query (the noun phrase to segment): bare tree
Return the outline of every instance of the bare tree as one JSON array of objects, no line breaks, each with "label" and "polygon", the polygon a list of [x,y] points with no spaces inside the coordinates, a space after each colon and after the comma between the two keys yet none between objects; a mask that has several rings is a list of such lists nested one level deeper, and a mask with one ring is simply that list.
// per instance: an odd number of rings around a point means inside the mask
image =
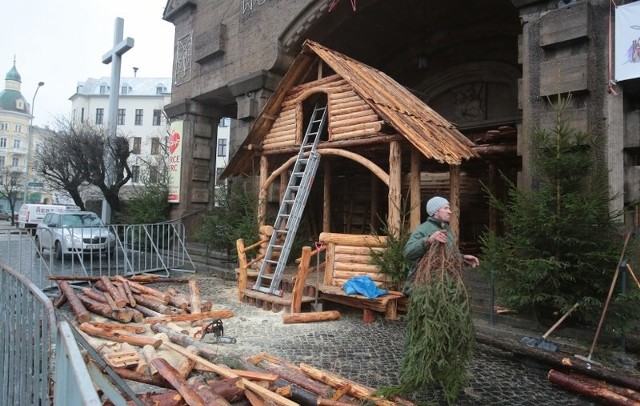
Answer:
[{"label": "bare tree", "polygon": [[14,215],[17,201],[19,197],[23,194],[25,185],[25,176],[24,172],[19,171],[11,167],[4,166],[0,168],[0,197],[6,198],[9,204],[11,215],[11,224],[14,225],[15,223]]},{"label": "bare tree", "polygon": [[[119,194],[120,189],[131,179],[132,173],[127,161],[131,153],[128,140],[120,136],[113,139],[108,135],[106,127],[60,119],[58,123],[59,129],[51,147],[56,158],[48,161],[43,159],[47,154],[46,147],[42,149],[38,156],[39,171],[45,179],[53,184],[57,184],[70,194],[78,206],[85,207],[77,189],[83,184],[91,184],[99,188],[113,211],[118,212],[122,209]],[[110,180],[108,175],[113,171],[114,177]]]},{"label": "bare tree", "polygon": [[72,132],[65,134],[56,134],[48,136],[42,139],[41,143],[35,154],[37,171],[43,178],[50,188],[57,190],[65,190],[81,210],[85,210],[85,206],[79,190],[80,186],[89,182],[80,170],[78,163],[71,160],[76,156],[68,152],[74,148],[70,146],[81,142],[83,138]]}]

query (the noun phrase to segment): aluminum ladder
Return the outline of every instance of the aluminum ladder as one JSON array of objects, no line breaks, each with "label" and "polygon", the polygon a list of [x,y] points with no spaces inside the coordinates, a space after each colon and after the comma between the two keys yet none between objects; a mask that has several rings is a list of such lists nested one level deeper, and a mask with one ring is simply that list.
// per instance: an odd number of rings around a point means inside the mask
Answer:
[{"label": "aluminum ladder", "polygon": [[[306,130],[305,134],[275,221],[273,233],[270,238],[260,270],[252,289],[274,295],[282,296],[282,292],[279,287],[284,269],[301,219],[320,160],[320,155],[316,150],[319,139],[325,125],[327,113],[327,106],[319,103],[315,106]],[[275,271],[271,272],[275,266]]]}]

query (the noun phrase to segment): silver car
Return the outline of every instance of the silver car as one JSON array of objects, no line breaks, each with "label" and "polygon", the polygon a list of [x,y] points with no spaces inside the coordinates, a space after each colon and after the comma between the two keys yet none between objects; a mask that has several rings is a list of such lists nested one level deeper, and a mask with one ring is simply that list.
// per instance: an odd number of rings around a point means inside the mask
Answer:
[{"label": "silver car", "polygon": [[38,225],[36,230],[35,243],[40,252],[48,249],[59,261],[65,254],[111,254],[115,252],[116,237],[95,213],[86,211],[75,211],[71,212],[48,213]]}]

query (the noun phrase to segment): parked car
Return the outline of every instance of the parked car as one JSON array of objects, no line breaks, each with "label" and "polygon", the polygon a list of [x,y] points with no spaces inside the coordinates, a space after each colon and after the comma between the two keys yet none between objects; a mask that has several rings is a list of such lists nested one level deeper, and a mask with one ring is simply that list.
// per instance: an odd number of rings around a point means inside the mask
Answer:
[{"label": "parked car", "polygon": [[81,210],[78,206],[70,205],[32,204],[23,204],[18,212],[17,221],[17,227],[20,229],[30,230],[31,235],[35,235],[35,231],[37,226],[43,219],[47,213],[56,212],[73,211],[77,211]]},{"label": "parked car", "polygon": [[0,220],[9,221],[11,218],[11,213],[4,211],[0,211]]},{"label": "parked car", "polygon": [[74,212],[47,213],[36,228],[35,243],[40,252],[48,249],[58,261],[66,254],[114,254],[116,246],[116,237],[95,213],[86,211],[72,211]]}]

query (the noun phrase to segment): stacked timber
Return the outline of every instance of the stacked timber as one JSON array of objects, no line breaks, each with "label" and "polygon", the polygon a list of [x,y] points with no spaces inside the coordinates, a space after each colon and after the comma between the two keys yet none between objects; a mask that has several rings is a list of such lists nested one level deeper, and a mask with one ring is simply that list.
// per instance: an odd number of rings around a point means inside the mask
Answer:
[{"label": "stacked timber", "polygon": [[[305,365],[296,366],[263,352],[251,358],[252,362],[233,359],[234,369],[217,361],[223,358],[218,345],[202,340],[202,335],[210,332],[211,321],[233,317],[231,310],[212,310],[212,303],[202,299],[197,281],[193,279],[180,279],[104,277],[49,277],[59,284],[63,296],[55,302],[61,305],[66,301],[77,319],[76,328],[112,371],[125,380],[143,383],[158,389],[145,389],[145,393],[136,394],[137,399],[127,399],[127,404],[166,405],[219,405],[272,404],[285,406],[304,405],[322,405],[333,406],[361,404],[368,401],[383,405],[413,405],[406,400],[390,401],[373,395],[374,390],[331,373]],[[294,314],[284,323],[329,320],[339,318],[339,312],[318,312],[312,320],[307,314]],[[184,289],[172,287],[162,290],[151,286],[154,281],[163,282],[171,281],[184,284]],[[92,283],[93,286],[77,290],[69,283],[75,279]],[[89,357],[87,361],[104,370],[100,361]],[[117,404],[116,399],[105,401],[104,405]]]}]

